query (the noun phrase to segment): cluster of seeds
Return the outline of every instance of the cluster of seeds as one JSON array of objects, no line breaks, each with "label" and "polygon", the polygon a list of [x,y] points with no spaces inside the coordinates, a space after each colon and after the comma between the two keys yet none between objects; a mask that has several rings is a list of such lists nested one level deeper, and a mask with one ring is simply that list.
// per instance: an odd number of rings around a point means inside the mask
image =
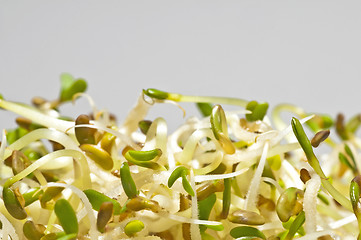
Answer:
[{"label": "cluster of seeds", "polygon": [[[361,142],[355,134],[361,123],[359,114],[346,122],[341,114],[334,120],[326,115],[308,113],[298,107],[287,104],[278,105],[273,109],[272,118],[267,117],[268,104],[233,98],[190,96],[150,89],[144,90],[136,104],[122,124],[118,125],[114,116],[103,110],[98,110],[89,96],[84,93],[88,84],[82,79],[74,79],[70,74],[62,74],[61,79],[61,90],[58,98],[50,101],[37,97],[33,99],[33,106],[11,102],[0,96],[0,108],[21,115],[16,120],[18,128],[3,130],[0,147],[0,172],[1,180],[0,218],[1,226],[0,235],[2,239],[28,239],[32,240],[61,239],[162,239],[170,240],[265,239],[271,240],[310,239],[360,239],[361,220],[360,195],[361,180],[360,173],[361,160],[360,156]],[[161,117],[152,120],[146,119],[148,109],[155,103],[196,102],[203,118],[189,117],[185,123],[172,133],[168,133],[165,120]],[[92,108],[91,114],[80,114],[75,120],[60,115],[61,105],[79,97],[87,97]],[[282,121],[281,113],[285,111],[293,113],[295,117],[287,124]],[[330,152],[315,155],[314,150],[320,145],[329,146]],[[226,105],[239,106],[239,111],[224,111]],[[310,135],[314,135],[310,141],[305,132],[304,125]],[[337,142],[329,136],[338,137]],[[335,129],[335,136],[329,134]]]}]

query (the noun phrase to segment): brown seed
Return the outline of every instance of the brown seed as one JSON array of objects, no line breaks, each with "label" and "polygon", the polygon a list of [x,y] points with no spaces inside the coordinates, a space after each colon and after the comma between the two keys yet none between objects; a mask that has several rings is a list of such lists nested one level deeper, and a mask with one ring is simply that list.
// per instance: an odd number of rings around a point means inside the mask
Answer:
[{"label": "brown seed", "polygon": [[[97,131],[96,129],[87,127],[76,127],[75,130],[75,134],[77,139],[80,144],[95,144],[95,134]],[[88,115],[82,114],[83,115],[79,115],[75,121],[75,125],[88,124],[90,119]]]},{"label": "brown seed", "polygon": [[248,211],[244,210],[238,210],[232,213],[228,216],[228,220],[234,223],[240,224],[255,225],[262,225],[266,222],[265,221],[264,217],[255,212]]},{"label": "brown seed", "polygon": [[213,193],[217,192],[221,192],[224,190],[224,186],[223,181],[219,181],[215,182],[210,182],[206,184],[203,185],[197,189],[197,200],[200,201],[205,199]]},{"label": "brown seed", "polygon": [[315,148],[317,148],[321,142],[322,142],[327,139],[327,138],[330,134],[330,130],[322,130],[324,131],[320,131],[316,133],[314,137],[313,137],[311,141],[311,145]]},{"label": "brown seed", "polygon": [[300,170],[300,178],[304,184],[309,180],[311,179],[311,177],[307,169],[303,168]]},{"label": "brown seed", "polygon": [[113,212],[113,203],[111,202],[103,202],[100,207],[97,217],[97,228],[100,232],[104,232],[105,230],[106,224],[108,223],[112,216]]}]

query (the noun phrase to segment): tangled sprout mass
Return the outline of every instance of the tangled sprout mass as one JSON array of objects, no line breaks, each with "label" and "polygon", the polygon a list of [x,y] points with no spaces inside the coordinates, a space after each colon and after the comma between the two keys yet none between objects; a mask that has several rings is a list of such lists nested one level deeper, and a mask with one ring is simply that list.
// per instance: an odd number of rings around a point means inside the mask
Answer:
[{"label": "tangled sprout mass", "polygon": [[[152,89],[143,90],[136,104],[119,126],[113,115],[104,110],[98,110],[90,97],[86,93],[87,83],[82,79],[74,79],[70,74],[62,74],[60,96],[52,102],[36,96],[33,100],[32,106],[9,101],[4,97],[0,97],[0,108],[18,114],[17,128],[2,130],[0,150],[0,176],[2,196],[0,200],[0,236],[4,239],[24,239],[35,240],[44,239],[161,239],[171,240],[266,239],[270,240],[311,239],[360,239],[361,219],[360,195],[361,141],[356,135],[361,119],[358,115],[346,121],[340,113],[335,120],[324,114],[311,114],[298,107],[288,104],[279,105],[273,108],[271,117],[267,117],[268,103],[223,97],[189,96]],[[187,118],[183,124],[173,132],[169,134],[164,118],[147,119],[147,112],[155,104],[176,102],[179,107],[182,102],[195,102],[203,116]],[[59,111],[63,104],[74,100],[83,96],[90,102],[91,114],[81,114],[75,119],[62,116]],[[284,123],[281,117],[282,112],[289,112],[295,116]],[[224,111],[227,104],[239,107],[237,111]],[[314,151],[320,144],[328,147],[328,151]]]}]

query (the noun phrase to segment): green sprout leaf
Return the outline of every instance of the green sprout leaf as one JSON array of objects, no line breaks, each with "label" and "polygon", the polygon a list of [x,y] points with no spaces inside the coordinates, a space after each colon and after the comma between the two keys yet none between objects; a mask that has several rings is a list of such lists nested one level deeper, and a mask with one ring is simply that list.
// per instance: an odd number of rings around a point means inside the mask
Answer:
[{"label": "green sprout leaf", "polygon": [[87,88],[87,84],[85,80],[83,79],[74,79],[73,76],[67,73],[63,73],[60,77],[61,82],[60,101],[63,102],[70,101],[74,98],[73,97],[75,94],[85,92]]},{"label": "green sprout leaf", "polygon": [[268,103],[259,103],[256,101],[250,101],[245,108],[253,113],[245,114],[247,121],[253,122],[251,121],[263,120],[263,119],[267,112],[269,106]]},{"label": "green sprout leaf", "polygon": [[54,211],[58,219],[66,234],[77,234],[78,232],[78,224],[76,214],[69,202],[65,199],[61,199],[57,200],[54,206]]},{"label": "green sprout leaf", "polygon": [[[199,217],[200,220],[208,220],[210,214],[215,203],[217,199],[216,195],[214,193],[210,195],[205,199],[201,201],[198,201]],[[202,233],[203,232],[207,229],[207,225],[200,225],[200,229]]]},{"label": "green sprout leaf", "polygon": [[215,137],[219,142],[223,149],[227,154],[234,154],[235,150],[235,147],[231,141],[228,136],[228,131],[227,122],[224,110],[221,106],[217,104],[213,107],[212,112],[210,117],[211,127],[212,130]]},{"label": "green sprout leaf", "polygon": [[139,151],[129,150],[125,153],[124,157],[131,163],[142,167],[149,168],[155,170],[166,170],[164,166],[155,162],[161,156],[162,152],[160,149],[153,149],[155,150],[145,151]]},{"label": "green sprout leaf", "polygon": [[299,198],[303,196],[303,191],[293,187],[289,187],[291,188],[286,189],[280,196],[277,202],[276,209],[277,214],[279,218],[282,222],[287,222],[290,218],[290,217],[298,214],[302,209],[302,205],[299,200]]},{"label": "green sprout leaf", "polygon": [[105,170],[110,170],[112,169],[114,164],[112,159],[108,152],[101,148],[100,146],[91,144],[82,144],[81,146],[80,144],[80,149],[85,152],[87,156],[91,159],[102,168]]},{"label": "green sprout leaf", "polygon": [[189,170],[185,167],[183,166],[179,166],[173,171],[168,180],[168,187],[171,188],[177,179],[181,177],[182,179],[182,183],[183,187],[186,191],[188,193],[192,196],[194,196],[195,195],[193,190],[186,176],[189,174]]},{"label": "green sprout leaf", "polygon": [[229,213],[230,206],[231,202],[231,180],[230,178],[226,178],[225,180],[224,178],[224,189],[223,193],[222,210],[220,216],[222,219],[226,219]]},{"label": "green sprout leaf", "polygon": [[143,134],[147,134],[148,131],[152,123],[152,121],[148,120],[142,120],[141,122],[140,120],[138,124],[139,128]]},{"label": "green sprout leaf", "polygon": [[201,113],[203,115],[201,116],[207,117],[211,115],[213,106],[211,105],[213,104],[207,103],[200,102],[196,103],[196,105]]},{"label": "green sprout leaf", "polygon": [[30,240],[40,240],[45,234],[44,235],[45,226],[44,229],[40,229],[39,226],[35,225],[33,221],[28,220],[28,221],[25,222],[23,226],[23,232],[26,238]]},{"label": "green sprout leaf", "polygon": [[[24,208],[24,207],[18,199],[23,197],[18,195],[20,194],[20,193],[16,195],[16,194],[13,190],[8,187],[4,187],[3,190],[3,198],[4,204],[8,212],[15,218],[21,220],[26,218],[27,216],[27,214]],[[25,205],[25,200],[24,203]]]},{"label": "green sprout leaf", "polygon": [[257,228],[246,226],[239,226],[241,227],[237,227],[233,228],[230,232],[230,235],[234,238],[236,238],[242,240],[250,240],[256,238],[260,238],[266,240],[266,236],[259,230]]},{"label": "green sprout leaf", "polygon": [[97,191],[92,189],[88,189],[83,191],[86,195],[91,204],[93,209],[97,211],[99,211],[99,210],[101,206],[104,202],[112,202],[113,204],[114,215],[119,215],[121,212],[121,206],[119,202]]},{"label": "green sprout leaf", "polygon": [[127,236],[132,237],[136,235],[139,232],[144,229],[144,223],[139,220],[133,220],[129,222],[128,222],[124,228],[124,231]]},{"label": "green sprout leaf", "polygon": [[304,223],[305,221],[305,215],[304,211],[301,211],[297,216],[294,221],[293,221],[285,238],[285,240],[289,240],[293,239],[294,235],[297,233]]},{"label": "green sprout leaf", "polygon": [[121,166],[120,171],[121,182],[124,190],[129,199],[136,197],[138,193],[135,183],[131,175],[128,163],[127,162],[123,162]]},{"label": "green sprout leaf", "polygon": [[148,96],[152,98],[158,99],[160,100],[164,100],[168,98],[169,94],[166,92],[152,88],[148,88],[150,89],[143,90],[143,93]]}]

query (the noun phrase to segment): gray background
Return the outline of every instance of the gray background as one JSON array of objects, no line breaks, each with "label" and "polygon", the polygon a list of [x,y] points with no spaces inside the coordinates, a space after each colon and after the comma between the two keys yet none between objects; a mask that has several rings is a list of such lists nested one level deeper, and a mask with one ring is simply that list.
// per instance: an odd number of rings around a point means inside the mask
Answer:
[{"label": "gray background", "polygon": [[[28,102],[34,94],[53,100],[59,92],[59,73],[66,72],[87,79],[89,84],[88,93],[93,97],[99,108],[106,108],[118,115],[121,121],[135,102],[142,89],[150,87],[186,94],[228,96],[269,102],[271,106],[285,101],[296,104],[312,112],[325,112],[334,115],[341,111],[350,116],[360,111],[361,43],[361,1],[262,1],[256,0],[222,1],[127,1],[31,0],[0,0],[0,92],[9,100]],[[158,106],[151,111],[149,119],[162,114],[173,127],[182,121],[182,113],[172,105]],[[85,100],[81,98],[73,108],[69,103],[63,107],[64,113],[72,116],[91,110]],[[13,115],[0,111],[0,128],[13,126]],[[196,113],[192,104],[182,104],[188,110],[187,117]]]}]

